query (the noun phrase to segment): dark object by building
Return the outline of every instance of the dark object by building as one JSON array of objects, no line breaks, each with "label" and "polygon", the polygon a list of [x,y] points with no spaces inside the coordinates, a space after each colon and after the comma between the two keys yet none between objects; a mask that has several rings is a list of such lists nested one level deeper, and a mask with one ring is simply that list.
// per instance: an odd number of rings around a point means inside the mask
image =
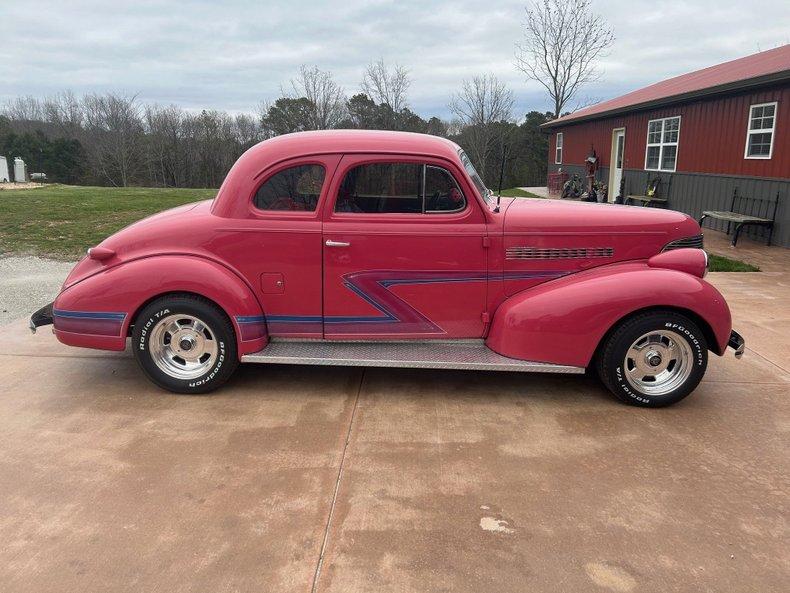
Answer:
[{"label": "dark object by building", "polygon": [[[774,219],[772,243],[790,247],[790,103],[790,44],[780,47],[676,77],[578,111],[545,124],[542,128],[550,134],[549,151],[549,173],[561,168],[568,173],[583,175],[587,172],[586,161],[592,144],[599,157],[596,179],[612,188],[624,187],[622,195],[642,194],[652,179],[659,178],[668,207],[700,218],[704,211],[730,211],[733,193],[748,199],[739,201],[739,214],[752,217]],[[751,225],[743,229],[743,234],[765,240],[772,229],[766,225]],[[705,225],[727,231],[727,221],[708,216]],[[609,201],[615,201],[617,190],[609,191]]]}]

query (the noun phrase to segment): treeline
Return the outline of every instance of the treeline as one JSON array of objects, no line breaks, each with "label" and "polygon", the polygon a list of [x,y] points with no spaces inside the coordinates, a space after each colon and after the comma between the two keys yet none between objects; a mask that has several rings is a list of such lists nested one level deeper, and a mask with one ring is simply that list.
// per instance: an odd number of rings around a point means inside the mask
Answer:
[{"label": "treeline", "polygon": [[30,172],[45,172],[49,181],[85,185],[187,187],[218,187],[236,158],[255,143],[277,135],[308,130],[335,129],[384,129],[425,133],[451,138],[465,149],[488,185],[496,189],[504,156],[504,186],[545,184],[547,139],[539,128],[551,115],[532,111],[517,123],[512,116],[513,94],[493,76],[480,76],[464,82],[460,91],[452,97],[449,107],[454,116],[450,122],[437,117],[425,119],[411,110],[407,104],[408,74],[401,66],[389,68],[382,61],[368,65],[360,84],[360,91],[349,98],[328,72],[304,65],[277,100],[260,105],[256,114],[233,114],[215,110],[189,111],[173,105],[144,104],[134,96],[89,94],[79,97],[68,91],[48,98],[21,97],[6,104],[0,113],[0,155],[24,158]]}]

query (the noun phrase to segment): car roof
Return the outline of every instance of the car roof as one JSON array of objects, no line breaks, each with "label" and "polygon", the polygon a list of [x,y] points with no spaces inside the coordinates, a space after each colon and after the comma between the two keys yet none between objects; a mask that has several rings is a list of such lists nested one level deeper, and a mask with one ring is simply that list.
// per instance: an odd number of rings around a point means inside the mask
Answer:
[{"label": "car roof", "polygon": [[406,132],[375,130],[322,130],[281,135],[262,142],[249,149],[242,158],[266,159],[274,155],[280,160],[310,154],[343,153],[393,153],[418,154],[457,160],[459,147],[448,139],[430,135]]},{"label": "car roof", "polygon": [[225,217],[241,217],[247,206],[239,204],[238,195],[248,195],[255,184],[257,176],[268,167],[280,162],[305,156],[325,154],[371,153],[381,154],[385,153],[426,156],[459,162],[458,145],[446,139],[430,135],[404,132],[371,130],[327,130],[295,133],[278,136],[260,143],[247,150],[235,163],[226,177],[214,201],[211,213]]}]

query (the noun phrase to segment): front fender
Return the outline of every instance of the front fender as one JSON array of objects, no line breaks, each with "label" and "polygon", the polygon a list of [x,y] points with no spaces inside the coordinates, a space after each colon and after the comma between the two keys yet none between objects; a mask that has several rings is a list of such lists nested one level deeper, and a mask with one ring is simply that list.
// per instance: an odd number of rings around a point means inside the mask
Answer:
[{"label": "front fender", "polygon": [[575,366],[587,366],[603,336],[617,321],[643,308],[666,307],[691,311],[707,323],[716,341],[709,347],[720,355],[724,352],[731,330],[731,315],[723,296],[706,281],[687,273],[670,269],[652,268],[642,261],[606,266],[564,277],[521,292],[502,303],[496,311],[486,343],[495,352],[513,358]]},{"label": "front fender", "polygon": [[198,256],[178,255],[164,255],[133,260],[107,269],[77,282],[62,291],[54,301],[54,331],[60,341],[69,345],[112,350],[124,350],[130,325],[137,311],[150,300],[165,293],[188,292],[202,296],[216,303],[231,319],[236,333],[239,355],[257,351],[264,347],[268,340],[262,309],[251,289],[235,272],[215,261]]}]

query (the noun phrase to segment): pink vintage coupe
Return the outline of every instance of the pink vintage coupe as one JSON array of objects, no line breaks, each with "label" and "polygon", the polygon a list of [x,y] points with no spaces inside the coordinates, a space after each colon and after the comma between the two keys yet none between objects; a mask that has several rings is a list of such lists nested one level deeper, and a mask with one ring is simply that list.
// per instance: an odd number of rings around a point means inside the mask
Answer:
[{"label": "pink vintage coupe", "polygon": [[436,368],[578,373],[594,367],[607,387],[624,403],[659,407],[678,401],[695,389],[705,372],[709,350],[722,356],[729,345],[741,356],[745,341],[731,329],[731,314],[721,294],[704,280],[707,261],[698,224],[686,214],[658,209],[527,199],[495,198],[483,183],[464,152],[451,141],[425,135],[371,131],[333,131],[292,134],[268,140],[248,150],[232,168],[215,199],[175,208],[135,223],[93,247],[71,272],[55,302],[32,315],[31,329],[53,322],[56,337],[67,345],[123,351],[130,336],[138,364],[154,383],[173,392],[204,393],[223,385],[240,362]]}]

